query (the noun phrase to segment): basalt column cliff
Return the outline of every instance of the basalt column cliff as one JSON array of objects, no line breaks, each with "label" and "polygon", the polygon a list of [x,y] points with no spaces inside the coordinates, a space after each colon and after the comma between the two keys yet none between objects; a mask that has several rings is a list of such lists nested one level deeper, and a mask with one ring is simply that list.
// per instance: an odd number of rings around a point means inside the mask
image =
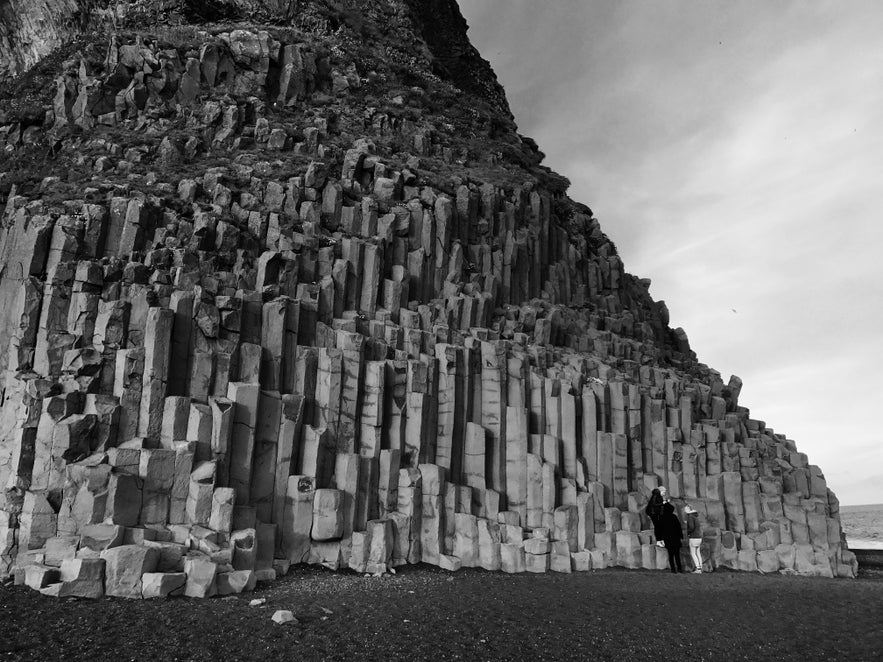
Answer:
[{"label": "basalt column cliff", "polygon": [[249,0],[104,2],[6,0],[0,3],[0,152],[0,337],[3,398],[0,410],[0,573],[56,596],[206,596],[244,591],[303,562],[378,574],[409,562],[519,572],[668,567],[643,510],[652,488],[665,484],[679,510],[689,503],[699,511],[706,568],[853,577],[857,567],[841,533],[837,500],[805,454],[738,403],[741,383],[698,362],[682,330],[669,328],[666,307],[648,295],[649,281],[630,276],[589,208],[566,197],[567,180],[545,168],[534,141],[517,134],[502,88],[466,37],[466,25],[454,0]]}]

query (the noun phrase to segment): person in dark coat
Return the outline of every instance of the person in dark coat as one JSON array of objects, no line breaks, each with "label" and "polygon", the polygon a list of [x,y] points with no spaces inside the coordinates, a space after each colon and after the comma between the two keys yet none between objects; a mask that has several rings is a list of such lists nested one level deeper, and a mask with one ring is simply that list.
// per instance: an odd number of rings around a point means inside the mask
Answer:
[{"label": "person in dark coat", "polygon": [[674,506],[666,499],[663,505],[663,510],[661,526],[664,544],[668,553],[670,569],[672,573],[684,572],[680,556],[680,552],[683,533],[681,523],[676,513]]},{"label": "person in dark coat", "polygon": [[663,494],[665,488],[653,488],[650,498],[645,510],[653,525],[654,535],[659,546],[663,546],[661,523],[664,499]]}]

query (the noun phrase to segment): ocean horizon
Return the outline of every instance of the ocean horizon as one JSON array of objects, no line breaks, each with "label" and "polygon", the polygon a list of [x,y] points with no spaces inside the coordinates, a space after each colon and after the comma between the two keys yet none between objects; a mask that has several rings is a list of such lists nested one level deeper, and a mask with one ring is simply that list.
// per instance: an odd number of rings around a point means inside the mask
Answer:
[{"label": "ocean horizon", "polygon": [[883,504],[865,504],[867,505],[840,506],[840,513],[841,523],[850,549],[883,549]]}]

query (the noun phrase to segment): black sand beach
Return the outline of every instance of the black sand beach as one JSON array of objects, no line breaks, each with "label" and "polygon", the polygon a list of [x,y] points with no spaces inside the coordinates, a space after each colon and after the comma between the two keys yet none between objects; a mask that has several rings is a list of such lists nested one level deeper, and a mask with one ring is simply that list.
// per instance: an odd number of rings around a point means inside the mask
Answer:
[{"label": "black sand beach", "polygon": [[[105,599],[94,601],[55,600],[23,587],[0,587],[0,659],[7,660],[520,660],[883,660],[883,578],[872,573],[855,580],[770,576],[722,571],[700,575],[614,569],[585,574],[509,575],[472,570],[451,574],[423,565],[377,579],[307,567],[295,568],[286,578],[254,593],[234,598],[204,600],[132,601]],[[299,622],[279,626],[270,619],[276,609],[292,610]],[[264,606],[248,607],[253,598],[266,598]]]}]

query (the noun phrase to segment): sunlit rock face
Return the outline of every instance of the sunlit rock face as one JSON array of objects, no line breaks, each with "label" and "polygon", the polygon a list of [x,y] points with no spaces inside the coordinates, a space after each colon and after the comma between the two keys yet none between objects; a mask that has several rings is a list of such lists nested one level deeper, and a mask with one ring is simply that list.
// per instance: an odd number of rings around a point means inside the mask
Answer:
[{"label": "sunlit rock face", "polygon": [[518,134],[494,72],[468,42],[465,22],[453,0],[251,2],[233,1],[5,5],[4,61],[16,71],[39,62],[0,90],[0,372],[0,571],[52,596],[208,597],[246,591],[302,562],[377,574],[411,562],[512,572],[581,571],[616,566],[665,570],[668,560],[646,508],[654,488],[664,485],[678,515],[688,504],[697,511],[705,568],[854,577],[855,559],[842,540],[837,502],[820,468],[738,402],[742,383],[699,363],[683,330],[670,328],[666,306],[649,296],[649,280],[630,275],[589,207],[567,198],[568,180],[545,167],[535,142]]}]

